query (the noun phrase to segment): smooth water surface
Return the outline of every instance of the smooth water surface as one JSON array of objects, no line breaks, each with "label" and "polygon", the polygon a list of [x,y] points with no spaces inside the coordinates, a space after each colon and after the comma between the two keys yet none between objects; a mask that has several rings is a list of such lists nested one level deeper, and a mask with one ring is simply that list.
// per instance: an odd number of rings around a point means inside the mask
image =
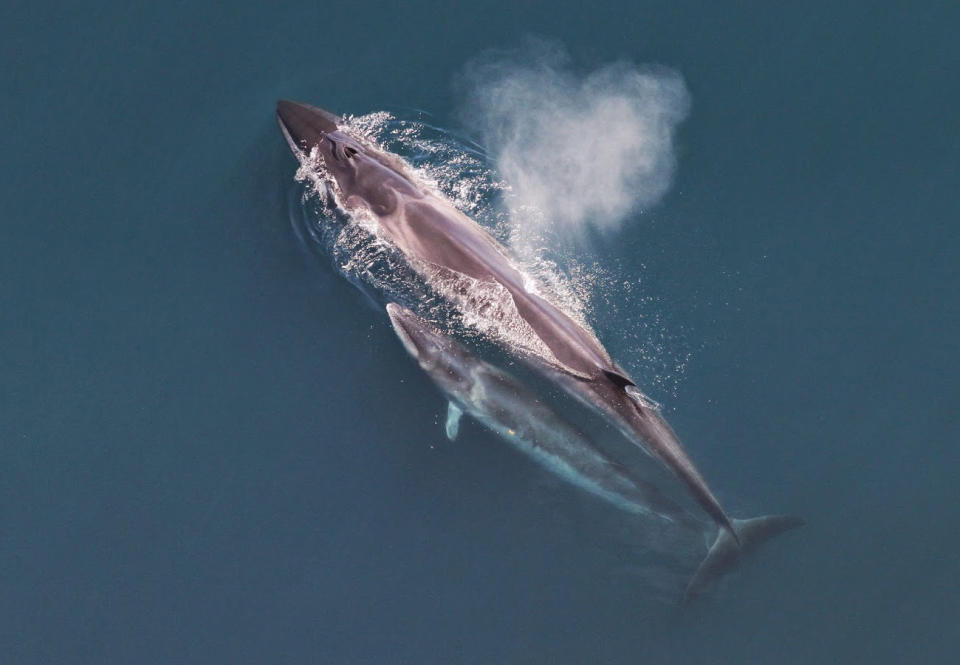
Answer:
[{"label": "smooth water surface", "polygon": [[[102,6],[9,2],[0,12],[0,80],[5,118],[0,143],[0,663],[24,663],[770,663],[949,662],[958,644],[960,585],[957,484],[958,238],[960,13],[948,3],[796,4],[612,3],[414,3],[166,3]],[[692,106],[676,137],[676,175],[663,200],[592,243],[584,257],[643,291],[628,298],[623,288],[597,294],[592,323],[615,357],[644,378],[730,513],[796,512],[809,524],[761,552],[705,601],[684,610],[644,593],[644,555],[632,546],[629,522],[548,476],[471,423],[454,444],[442,438],[443,400],[396,342],[382,313],[298,239],[290,218],[295,166],[272,117],[276,98],[300,99],[342,112],[427,111],[436,125],[469,134],[460,79],[467,62],[492,48],[515,48],[532,32],[559,41],[582,72],[619,60],[668,66],[684,79]]]}]

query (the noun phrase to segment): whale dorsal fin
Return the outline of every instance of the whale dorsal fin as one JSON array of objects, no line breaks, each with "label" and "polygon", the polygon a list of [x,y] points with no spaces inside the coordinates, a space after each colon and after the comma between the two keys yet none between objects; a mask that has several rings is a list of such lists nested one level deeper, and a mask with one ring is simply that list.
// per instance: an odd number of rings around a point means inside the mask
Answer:
[{"label": "whale dorsal fin", "polygon": [[460,421],[463,414],[462,409],[451,401],[448,404],[447,414],[445,426],[445,432],[448,440],[453,441],[458,437]]},{"label": "whale dorsal fin", "polygon": [[636,384],[630,379],[623,374],[618,372],[604,369],[603,372],[605,376],[619,388],[624,389],[628,386],[635,386]]}]

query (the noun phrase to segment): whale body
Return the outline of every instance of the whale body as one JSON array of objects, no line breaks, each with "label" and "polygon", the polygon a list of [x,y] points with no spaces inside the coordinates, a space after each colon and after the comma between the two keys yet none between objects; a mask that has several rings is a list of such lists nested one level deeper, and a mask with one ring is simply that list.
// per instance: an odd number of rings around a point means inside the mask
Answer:
[{"label": "whale body", "polygon": [[473,354],[465,347],[404,307],[391,302],[385,307],[394,330],[408,352],[449,401],[445,430],[450,440],[457,438],[461,416],[467,415],[557,476],[629,513],[655,516],[668,522],[700,530],[702,526],[683,508],[660,492],[654,484],[631,473],[624,466],[604,452],[584,433],[565,420],[510,374]]},{"label": "whale body", "polygon": [[[655,402],[647,398],[630,376],[612,359],[595,335],[529,286],[532,282],[493,237],[445,198],[418,184],[400,158],[362,141],[347,130],[340,117],[321,108],[285,99],[277,103],[276,118],[288,145],[300,163],[322,171],[336,192],[338,202],[348,213],[362,212],[375,217],[379,233],[400,250],[412,266],[425,274],[458,275],[502,289],[512,312],[538,344],[506,349],[515,353],[591,408],[607,417],[627,438],[663,463],[678,479],[719,528],[713,551],[726,553],[724,560],[736,560],[736,551],[752,549],[742,541],[745,532],[730,519]],[[754,528],[752,542],[783,530]],[[516,322],[504,319],[504,327]]]}]

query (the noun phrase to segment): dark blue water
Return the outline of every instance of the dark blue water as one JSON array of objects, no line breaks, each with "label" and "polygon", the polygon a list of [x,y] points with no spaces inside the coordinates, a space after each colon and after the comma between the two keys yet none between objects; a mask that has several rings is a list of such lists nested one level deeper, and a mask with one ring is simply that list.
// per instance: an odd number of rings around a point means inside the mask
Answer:
[{"label": "dark blue water", "polygon": [[[0,80],[4,103],[0,183],[0,659],[5,663],[454,663],[949,662],[957,643],[960,590],[957,484],[958,234],[960,156],[957,10],[945,3],[742,5],[522,3],[280,4],[199,5],[193,2],[102,7],[9,2],[0,13]],[[463,130],[461,74],[469,60],[493,47],[514,48],[531,32],[558,40],[583,72],[619,59],[670,66],[684,78],[693,105],[677,136],[677,172],[666,198],[589,249],[629,279],[641,279],[664,337],[662,366],[690,356],[683,369],[653,391],[725,505],[736,515],[788,510],[806,516],[809,525],[760,553],[705,602],[684,610],[647,599],[625,524],[469,424],[455,445],[441,438],[442,399],[397,345],[382,315],[322,260],[306,253],[290,225],[289,200],[294,163],[272,119],[275,99],[287,96],[358,114],[390,108],[426,109],[440,126]],[[615,307],[607,306],[594,323],[617,356],[625,351]]]}]

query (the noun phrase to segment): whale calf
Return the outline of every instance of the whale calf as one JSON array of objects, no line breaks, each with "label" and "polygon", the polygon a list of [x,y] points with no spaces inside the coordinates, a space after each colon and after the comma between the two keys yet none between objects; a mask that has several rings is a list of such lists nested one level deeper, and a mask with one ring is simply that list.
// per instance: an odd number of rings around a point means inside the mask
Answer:
[{"label": "whale calf", "polygon": [[566,390],[613,422],[629,439],[661,461],[681,481],[698,504],[719,525],[717,540],[710,552],[737,552],[745,532],[734,525],[655,403],[647,398],[625,371],[613,361],[595,335],[529,286],[532,282],[508,256],[506,251],[480,226],[443,197],[416,183],[402,159],[368,144],[350,134],[339,117],[321,108],[282,99],[276,106],[277,121],[292,152],[302,164],[322,170],[333,188],[339,204],[349,212],[366,212],[376,219],[379,233],[395,245],[415,269],[427,274],[442,272],[501,287],[517,315],[537,341],[540,352],[531,354],[530,348],[508,348],[552,378]]},{"label": "whale calf", "polygon": [[408,352],[449,401],[445,430],[448,438],[455,439],[459,430],[459,421],[463,415],[469,416],[556,475],[630,513],[656,516],[672,523],[701,530],[703,526],[682,507],[664,495],[653,483],[635,476],[594,444],[588,436],[563,419],[513,376],[474,355],[461,344],[443,333],[408,309],[391,302],[386,308],[394,330]]},{"label": "whale calf", "polygon": [[[636,476],[600,449],[582,432],[566,421],[511,375],[474,355],[461,344],[441,332],[408,309],[394,303],[385,306],[393,328],[406,350],[449,400],[445,431],[451,441],[457,437],[461,417],[466,414],[559,477],[629,513],[659,517],[680,528],[702,531],[704,526],[679,505],[667,497],[652,483]],[[774,536],[802,524],[803,520],[790,516],[766,516],[746,520],[732,519],[741,543],[737,543],[726,530],[720,529],[716,540],[686,588],[683,601],[688,602],[700,595],[715,581],[733,570],[741,558]]]}]

